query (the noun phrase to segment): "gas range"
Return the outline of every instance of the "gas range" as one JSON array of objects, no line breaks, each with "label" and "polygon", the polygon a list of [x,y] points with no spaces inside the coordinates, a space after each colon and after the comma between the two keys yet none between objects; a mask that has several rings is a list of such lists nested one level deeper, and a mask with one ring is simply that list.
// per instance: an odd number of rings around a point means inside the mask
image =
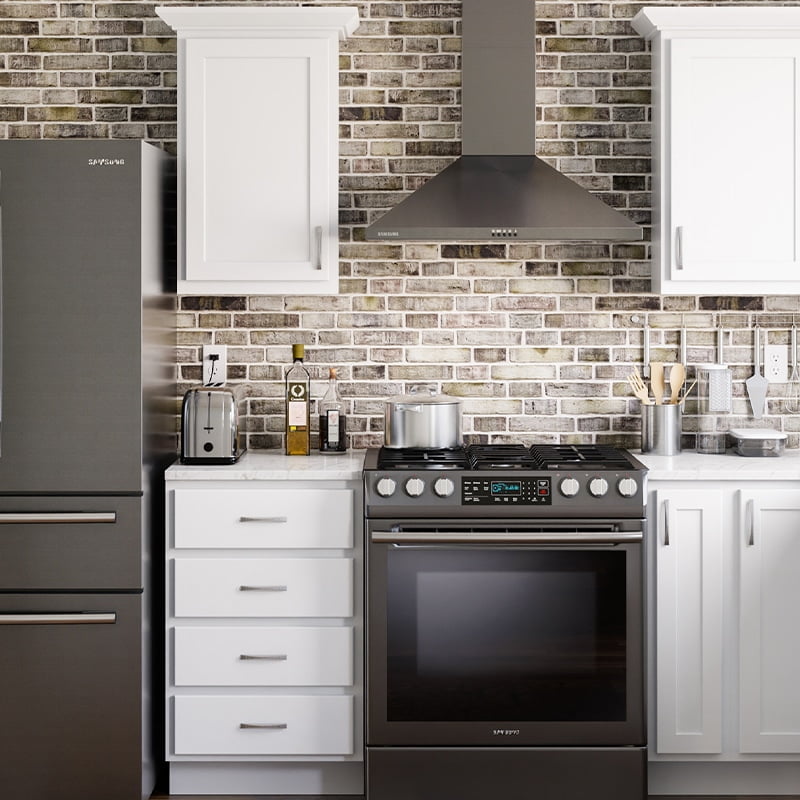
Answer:
[{"label": "gas range", "polygon": [[379,448],[367,451],[364,468],[365,504],[367,517],[544,518],[644,518],[647,468],[625,450],[605,445],[546,445],[496,444],[440,450]]}]

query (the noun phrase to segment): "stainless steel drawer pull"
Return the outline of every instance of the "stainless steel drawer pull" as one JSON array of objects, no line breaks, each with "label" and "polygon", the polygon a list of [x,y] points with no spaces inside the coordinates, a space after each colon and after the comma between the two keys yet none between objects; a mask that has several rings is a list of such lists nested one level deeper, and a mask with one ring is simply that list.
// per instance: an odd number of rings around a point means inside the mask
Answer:
[{"label": "stainless steel drawer pull", "polygon": [[259,522],[272,523],[284,523],[288,522],[288,518],[284,516],[272,517],[257,517],[241,516],[238,522],[247,523]]},{"label": "stainless steel drawer pull", "polygon": [[315,269],[321,270],[323,266],[323,226],[316,226],[314,230],[317,254]]},{"label": "stainless steel drawer pull", "polygon": [[43,614],[0,614],[0,625],[39,625],[56,624],[60,625],[75,624],[112,624],[116,622],[116,613],[51,613]]},{"label": "stainless steel drawer pull", "polygon": [[288,727],[287,723],[239,723],[239,729],[287,729]]},{"label": "stainless steel drawer pull", "polygon": [[289,589],[287,585],[269,585],[265,586],[243,585],[239,585],[239,591],[268,592],[285,592]]},{"label": "stainless steel drawer pull", "polygon": [[0,524],[40,524],[77,523],[116,523],[116,512],[1,512],[0,517]]},{"label": "stainless steel drawer pull", "polygon": [[664,545],[669,547],[670,541],[669,527],[670,511],[669,504],[669,500],[664,500]]},{"label": "stainless steel drawer pull", "polygon": [[239,660],[256,660],[279,661],[284,661],[288,660],[288,656],[284,654],[260,655],[246,654],[239,654]]},{"label": "stainless steel drawer pull", "polygon": [[746,508],[749,518],[748,538],[747,545],[751,547],[756,544],[756,537],[759,532],[757,530],[757,514],[754,502],[755,501],[751,499],[747,501],[747,506]]}]

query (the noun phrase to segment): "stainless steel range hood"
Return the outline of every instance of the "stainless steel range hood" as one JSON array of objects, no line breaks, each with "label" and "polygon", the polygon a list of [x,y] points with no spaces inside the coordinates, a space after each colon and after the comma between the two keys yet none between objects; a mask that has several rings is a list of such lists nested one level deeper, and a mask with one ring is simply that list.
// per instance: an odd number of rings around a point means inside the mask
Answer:
[{"label": "stainless steel range hood", "polygon": [[643,239],[643,229],[535,156],[535,0],[463,0],[462,35],[462,156],[366,229],[367,241],[487,241],[491,240],[634,241]]}]

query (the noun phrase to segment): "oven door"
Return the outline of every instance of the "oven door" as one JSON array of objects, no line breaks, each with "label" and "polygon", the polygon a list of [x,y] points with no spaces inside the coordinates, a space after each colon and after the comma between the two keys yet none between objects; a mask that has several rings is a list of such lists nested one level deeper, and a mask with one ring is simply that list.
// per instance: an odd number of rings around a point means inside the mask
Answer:
[{"label": "oven door", "polygon": [[480,522],[469,525],[418,521],[398,525],[374,520],[369,523],[367,578],[367,743],[372,746],[391,745],[571,746],[644,745],[643,523],[548,523],[541,525]]}]

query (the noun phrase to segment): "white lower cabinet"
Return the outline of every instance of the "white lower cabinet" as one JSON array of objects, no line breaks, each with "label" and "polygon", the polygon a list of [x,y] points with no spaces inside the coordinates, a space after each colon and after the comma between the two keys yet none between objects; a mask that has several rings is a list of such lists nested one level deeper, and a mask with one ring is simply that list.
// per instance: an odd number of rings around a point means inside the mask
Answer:
[{"label": "white lower cabinet", "polygon": [[[750,481],[651,481],[648,509],[651,547],[650,638],[651,693],[650,723],[651,793],[731,793],[731,787],[724,784],[726,771],[735,776],[736,761],[753,776],[760,774],[763,785],[741,790],[745,793],[782,794],[770,781],[782,772],[796,780],[800,777],[800,646],[800,482]],[[682,790],[668,778],[670,764],[699,782]],[[652,776],[663,776],[665,782],[653,785]]]},{"label": "white lower cabinet", "polygon": [[359,524],[360,490],[356,482],[296,480],[171,481],[167,472],[167,733],[171,794],[361,794],[363,782],[363,651],[362,562]]}]

